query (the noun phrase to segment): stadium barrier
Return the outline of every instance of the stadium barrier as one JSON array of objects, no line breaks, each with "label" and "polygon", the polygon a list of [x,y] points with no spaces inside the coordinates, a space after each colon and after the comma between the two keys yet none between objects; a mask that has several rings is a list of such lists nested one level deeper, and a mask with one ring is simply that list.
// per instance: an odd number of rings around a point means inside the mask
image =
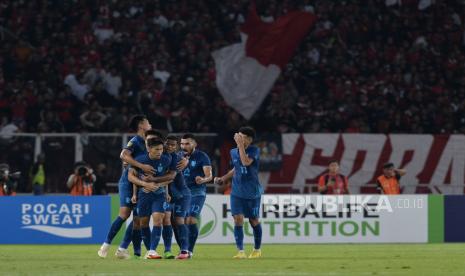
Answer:
[{"label": "stadium barrier", "polygon": [[[465,242],[464,222],[462,217],[465,212],[465,196],[455,195],[403,195],[386,197],[377,195],[343,196],[339,197],[308,195],[263,195],[262,206],[263,243],[416,243]],[[112,221],[118,214],[118,196],[107,196],[80,197],[66,196],[21,196],[0,198],[0,212],[3,222],[0,244],[94,244],[102,242]],[[228,196],[218,195],[208,195],[200,220],[200,227],[199,243],[234,243],[233,227]],[[245,223],[245,241],[250,244],[253,240],[251,228]],[[120,242],[124,231],[120,231],[114,243]]]},{"label": "stadium barrier", "polygon": [[[18,186],[19,192],[31,192],[27,188],[30,184],[29,173],[34,161],[36,161],[39,154],[45,154],[46,178],[45,193],[66,193],[70,191],[65,184],[69,176],[73,172],[75,162],[86,161],[94,170],[101,164],[105,165],[106,169],[105,179],[107,192],[117,192],[118,182],[123,168],[120,156],[121,149],[125,147],[134,134],[128,133],[14,133],[12,134],[0,134],[0,163],[8,163],[12,169],[21,171],[22,175]],[[215,153],[218,142],[216,133],[195,133],[200,148],[210,156],[214,173],[218,171],[219,158]],[[217,192],[217,185],[208,184],[208,192]],[[180,132],[171,134],[181,136]]]}]

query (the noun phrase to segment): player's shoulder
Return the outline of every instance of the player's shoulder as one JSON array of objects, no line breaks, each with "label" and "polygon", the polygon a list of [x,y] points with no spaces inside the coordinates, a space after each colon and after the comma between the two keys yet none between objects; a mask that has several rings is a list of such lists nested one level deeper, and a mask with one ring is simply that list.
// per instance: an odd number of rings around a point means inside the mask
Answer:
[{"label": "player's shoulder", "polygon": [[168,153],[164,152],[161,157],[163,161],[171,161],[173,157],[171,153]]},{"label": "player's shoulder", "polygon": [[260,150],[261,149],[257,146],[255,145],[251,145],[246,149],[250,152],[259,152]]},{"label": "player's shoulder", "polygon": [[129,141],[130,142],[135,143],[139,143],[143,141],[144,141],[144,139],[138,135],[136,135],[132,137]]},{"label": "player's shoulder", "polygon": [[135,160],[140,163],[145,163],[149,161],[149,158],[148,153],[146,154],[141,154],[135,157],[134,160]]},{"label": "player's shoulder", "polygon": [[209,158],[207,153],[203,151],[199,150],[196,150],[196,153],[199,158]]},{"label": "player's shoulder", "polygon": [[176,153],[174,152],[170,153],[168,153],[171,158],[172,161],[178,160],[178,157]]},{"label": "player's shoulder", "polygon": [[134,146],[135,145],[136,145],[140,144],[144,142],[143,138],[137,135],[135,136],[133,136],[128,142],[126,146],[126,148],[130,148]]}]

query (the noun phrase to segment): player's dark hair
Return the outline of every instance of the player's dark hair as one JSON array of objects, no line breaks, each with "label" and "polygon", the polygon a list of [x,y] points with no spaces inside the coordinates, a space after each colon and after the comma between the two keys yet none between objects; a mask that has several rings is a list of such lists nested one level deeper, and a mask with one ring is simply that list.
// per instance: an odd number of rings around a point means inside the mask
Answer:
[{"label": "player's dark hair", "polygon": [[190,133],[187,133],[183,135],[182,138],[183,139],[191,139],[195,141],[196,140],[194,135]]},{"label": "player's dark hair", "polygon": [[337,163],[339,166],[339,161],[335,159],[333,159],[329,161],[328,165],[332,164],[333,163]]},{"label": "player's dark hair", "polygon": [[170,135],[166,137],[167,140],[176,141],[177,142],[178,141],[178,137],[177,137],[173,135]]},{"label": "player's dark hair", "polygon": [[163,140],[165,140],[164,134],[160,131],[152,129],[145,131],[145,137],[149,136],[150,135],[155,136],[160,139]]},{"label": "player's dark hair", "polygon": [[242,126],[239,130],[239,132],[253,139],[254,141],[256,134],[256,133],[254,129],[254,128],[247,126],[243,127]]},{"label": "player's dark hair", "polygon": [[162,140],[159,138],[151,138],[147,140],[147,145],[149,148],[164,144],[163,140]]},{"label": "player's dark hair", "polygon": [[137,132],[138,131],[138,127],[140,123],[147,119],[145,115],[140,114],[132,116],[129,122],[129,128],[133,131]]}]

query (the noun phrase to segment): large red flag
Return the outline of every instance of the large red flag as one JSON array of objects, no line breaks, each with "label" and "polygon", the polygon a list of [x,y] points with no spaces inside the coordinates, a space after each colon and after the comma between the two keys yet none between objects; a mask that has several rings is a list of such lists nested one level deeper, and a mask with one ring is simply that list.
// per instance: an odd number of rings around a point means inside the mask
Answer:
[{"label": "large red flag", "polygon": [[289,61],[294,51],[316,21],[316,17],[311,13],[299,11],[290,12],[271,23],[263,22],[256,12],[255,5],[252,4],[247,20],[241,29],[242,42],[228,46],[213,52],[212,55],[215,61],[216,73],[216,84],[227,104],[232,107],[247,119],[251,118],[273,86],[280,73]]}]

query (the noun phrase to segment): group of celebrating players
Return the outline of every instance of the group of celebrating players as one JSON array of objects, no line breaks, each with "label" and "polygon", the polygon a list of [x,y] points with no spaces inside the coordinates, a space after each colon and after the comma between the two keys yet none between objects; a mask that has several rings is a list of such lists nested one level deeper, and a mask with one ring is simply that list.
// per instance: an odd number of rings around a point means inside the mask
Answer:
[{"label": "group of celebrating players", "polygon": [[[107,256],[112,241],[132,212],[133,219],[126,229],[124,237],[115,254],[119,259],[130,259],[128,248],[132,241],[135,258],[140,258],[143,243],[146,249],[145,259],[188,259],[192,258],[199,231],[196,220],[200,216],[206,197],[206,184],[213,180],[211,162],[207,154],[196,148],[197,144],[194,135],[186,134],[181,137],[179,149],[177,136],[165,136],[161,132],[151,129],[151,125],[144,115],[135,115],[130,122],[130,127],[137,132],[120,154],[124,168],[119,184],[120,207],[118,216],[113,222],[104,242],[97,253],[102,259]],[[242,127],[234,136],[237,147],[230,151],[233,168],[225,175],[214,179],[214,183],[221,184],[232,179],[231,196],[231,211],[235,222],[234,232],[235,240],[238,252],[233,258],[261,258],[261,249],[262,229],[259,219],[261,195],[263,191],[258,179],[259,158],[260,154],[258,147],[251,145],[256,134],[252,127]],[[253,229],[254,239],[254,249],[249,256],[245,255],[243,241],[244,237],[243,222],[247,217]],[[179,255],[175,256],[170,249],[173,233],[180,249]],[[164,244],[164,255],[159,255],[156,250],[162,236]],[[152,217],[153,227],[148,226]]]}]

